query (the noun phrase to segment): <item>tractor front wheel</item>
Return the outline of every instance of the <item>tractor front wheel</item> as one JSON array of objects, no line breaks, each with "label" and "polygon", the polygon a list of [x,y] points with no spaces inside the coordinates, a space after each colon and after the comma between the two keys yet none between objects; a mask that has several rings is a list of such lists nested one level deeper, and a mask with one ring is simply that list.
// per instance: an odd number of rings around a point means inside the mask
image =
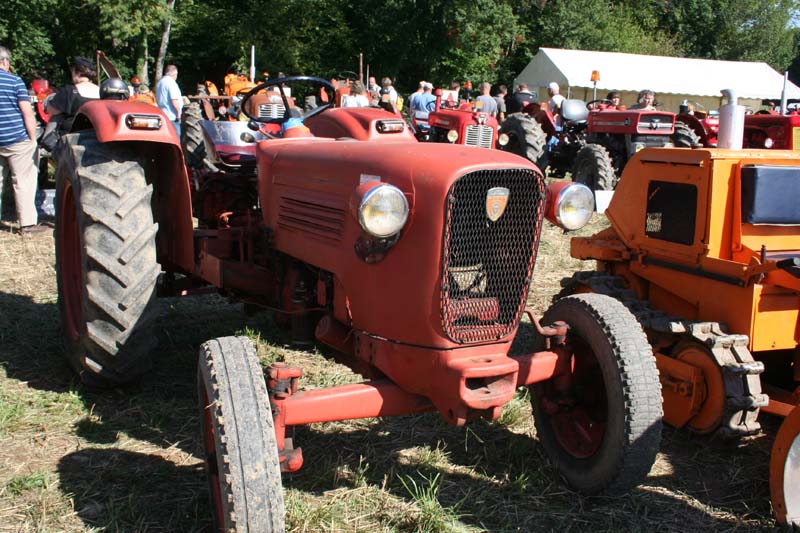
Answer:
[{"label": "tractor front wheel", "polygon": [[59,310],[69,360],[84,382],[96,386],[114,386],[134,381],[151,367],[150,355],[155,343],[151,330],[157,279],[161,271],[156,255],[156,237],[158,226],[154,221],[151,205],[153,186],[146,181],[145,170],[146,159],[135,150],[120,143],[100,143],[92,131],[65,135],[58,152],[55,244]]},{"label": "tractor front wheel", "polygon": [[[546,136],[540,124],[532,117],[523,113],[514,113],[509,115],[500,127],[499,133],[505,133],[509,138],[509,142],[500,149],[519,155],[540,167],[544,160],[546,145]],[[539,168],[544,173],[546,168]]]},{"label": "tractor front wheel", "polygon": [[274,425],[264,376],[253,343],[245,337],[223,337],[206,342],[200,347],[198,373],[198,389],[200,405],[202,437],[216,531],[248,531],[270,533],[284,531],[285,520],[280,468]]},{"label": "tractor front wheel", "polygon": [[800,530],[800,406],[796,406],[790,413],[780,427],[773,446],[770,463],[770,490],[774,513],[778,523]]},{"label": "tractor front wheel", "polygon": [[571,353],[570,373],[532,386],[532,403],[537,434],[547,454],[570,486],[586,494],[625,492],[643,481],[653,464],[660,444],[662,421],[660,382],[651,348],[643,331],[634,317],[619,301],[607,296],[596,294],[581,294],[563,298],[554,303],[543,317],[542,324],[552,324],[560,320],[570,326],[565,345]]},{"label": "tractor front wheel", "polygon": [[576,156],[572,172],[572,177],[573,181],[586,185],[593,190],[600,190],[613,191],[616,185],[617,179],[611,158],[608,152],[603,146],[596,144],[588,144],[579,150]]}]

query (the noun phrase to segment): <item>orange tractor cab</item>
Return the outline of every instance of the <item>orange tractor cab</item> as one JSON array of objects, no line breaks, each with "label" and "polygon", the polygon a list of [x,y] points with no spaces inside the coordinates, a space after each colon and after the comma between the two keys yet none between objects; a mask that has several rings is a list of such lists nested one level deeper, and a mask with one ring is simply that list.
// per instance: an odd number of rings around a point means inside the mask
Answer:
[{"label": "orange tractor cab", "polygon": [[[628,160],[637,152],[646,147],[670,147],[676,145],[691,146],[683,141],[684,125],[676,126],[674,113],[657,110],[617,110],[610,100],[595,100],[585,103],[581,100],[567,99],[562,102],[559,114],[555,116],[543,105],[536,103],[528,104],[522,112],[509,115],[503,124],[500,131],[509,137],[507,149],[533,161],[556,177],[563,177],[570,172],[573,180],[585,184],[595,190],[613,190]],[[540,140],[546,137],[546,146]]]},{"label": "orange tractor cab", "polygon": [[800,154],[786,151],[701,149],[695,150],[645,149],[631,158],[606,213],[611,227],[591,237],[571,239],[572,257],[597,260],[597,272],[578,272],[566,283],[563,295],[587,292],[609,295],[624,303],[643,327],[652,346],[661,376],[665,422],[703,434],[718,434],[733,438],[758,432],[762,413],[786,418],[775,441],[770,469],[770,483],[773,506],[778,522],[800,525],[800,300]]},{"label": "orange tractor cab", "polygon": [[[585,186],[561,182],[547,186],[539,168],[515,155],[462,146],[417,142],[402,119],[381,109],[316,107],[305,111],[287,104],[286,86],[297,96],[317,93],[313,84],[334,90],[325,79],[294,76],[255,85],[242,100],[251,122],[204,121],[202,125],[212,167],[186,169],[179,141],[161,110],[140,103],[98,100],[83,105],[59,152],[56,239],[59,306],[68,359],[85,382],[111,387],[147,375],[153,356],[156,294],[185,295],[216,290],[234,300],[274,310],[279,324],[296,340],[330,345],[336,358],[366,378],[360,383],[302,391],[302,369],[278,362],[262,370],[252,341],[238,336],[207,341],[200,349],[198,373],[199,408],[215,530],[284,531],[284,510],[280,476],[313,462],[292,438],[293,426],[318,422],[437,411],[448,424],[461,425],[478,418],[497,419],[519,386],[535,386],[536,425],[557,467],[573,488],[589,493],[626,491],[643,480],[653,463],[661,437],[660,387],[654,358],[643,332],[624,305],[605,295],[580,295],[559,301],[539,320],[526,305],[544,216],[568,229],[582,226],[592,214],[592,194]],[[510,357],[509,349],[524,313],[547,341],[542,349]],[[247,111],[248,100],[276,86],[286,108],[283,117],[266,117]]]}]

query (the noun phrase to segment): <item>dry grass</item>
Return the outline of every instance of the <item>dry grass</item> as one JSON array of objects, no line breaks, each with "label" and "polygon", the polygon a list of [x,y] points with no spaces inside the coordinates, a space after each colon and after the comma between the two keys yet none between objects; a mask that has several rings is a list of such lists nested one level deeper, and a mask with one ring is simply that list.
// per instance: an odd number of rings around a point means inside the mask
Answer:
[{"label": "dry grass", "polygon": [[[52,237],[46,234],[24,239],[11,233],[9,224],[0,223],[0,531],[204,531],[211,526],[205,479],[200,459],[194,385],[197,346],[207,338],[241,332],[257,339],[263,361],[282,359],[304,367],[304,386],[322,386],[359,379],[348,370],[320,357],[315,350],[293,351],[264,315],[246,317],[240,307],[216,297],[162,301],[161,348],[153,374],[134,388],[98,393],[76,384],[63,358],[59,334]],[[436,415],[318,424],[298,429],[294,441],[303,447],[306,464],[300,472],[284,479],[290,531],[445,531],[624,530],[638,531],[751,530],[772,528],[768,491],[769,436],[753,438],[738,449],[676,431],[665,430],[661,454],[646,483],[623,498],[584,498],[563,488],[536,439],[526,395],[521,391],[498,424],[476,422],[465,428],[447,428]],[[582,266],[568,255],[568,237],[552,227],[545,227],[529,304],[541,313],[559,289],[559,279]],[[604,224],[599,216],[586,234]]]}]

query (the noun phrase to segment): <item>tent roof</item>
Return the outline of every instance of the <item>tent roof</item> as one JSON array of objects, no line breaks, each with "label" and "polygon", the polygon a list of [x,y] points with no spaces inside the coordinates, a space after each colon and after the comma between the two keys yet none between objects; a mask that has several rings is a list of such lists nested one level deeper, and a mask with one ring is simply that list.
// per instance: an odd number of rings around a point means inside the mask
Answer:
[{"label": "tent roof", "polygon": [[[741,62],[644,55],[610,52],[541,48],[515,81],[526,81],[530,86],[546,87],[549,82],[554,81],[565,87],[592,87],[591,74],[594,69],[599,71],[600,79],[597,83],[597,89],[609,90],[638,91],[646,88],[659,93],[664,93],[719,97],[721,89],[733,89],[738,98],[780,99],[783,86],[783,76],[764,62]],[[800,98],[800,87],[788,81],[787,86],[787,98]]]}]

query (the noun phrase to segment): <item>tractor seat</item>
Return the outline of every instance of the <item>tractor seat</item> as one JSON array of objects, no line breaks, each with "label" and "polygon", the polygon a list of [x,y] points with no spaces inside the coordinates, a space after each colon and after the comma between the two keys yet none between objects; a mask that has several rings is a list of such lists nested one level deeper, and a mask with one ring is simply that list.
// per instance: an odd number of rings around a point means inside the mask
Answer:
[{"label": "tractor seat", "polygon": [[588,119],[589,111],[586,106],[586,103],[581,100],[573,99],[565,99],[561,105],[561,116],[564,121],[575,122],[584,122]]}]

